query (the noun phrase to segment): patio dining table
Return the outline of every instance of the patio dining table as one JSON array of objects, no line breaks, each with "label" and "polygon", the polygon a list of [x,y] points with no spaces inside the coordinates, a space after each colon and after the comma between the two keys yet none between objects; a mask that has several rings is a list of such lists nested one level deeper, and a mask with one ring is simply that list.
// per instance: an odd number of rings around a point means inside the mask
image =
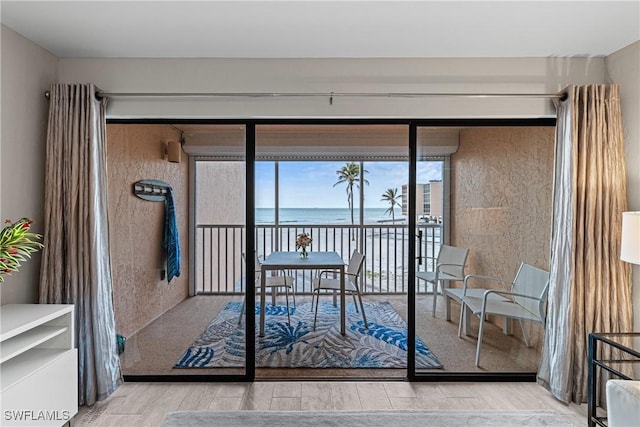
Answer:
[{"label": "patio dining table", "polygon": [[260,329],[259,336],[263,338],[265,329],[265,312],[266,288],[265,284],[267,272],[272,270],[293,269],[326,270],[338,270],[340,278],[340,331],[343,336],[345,333],[345,279],[344,275],[345,271],[345,263],[338,253],[333,251],[315,251],[309,252],[307,258],[302,258],[298,252],[277,252],[272,253],[266,257],[261,266],[260,319]]}]

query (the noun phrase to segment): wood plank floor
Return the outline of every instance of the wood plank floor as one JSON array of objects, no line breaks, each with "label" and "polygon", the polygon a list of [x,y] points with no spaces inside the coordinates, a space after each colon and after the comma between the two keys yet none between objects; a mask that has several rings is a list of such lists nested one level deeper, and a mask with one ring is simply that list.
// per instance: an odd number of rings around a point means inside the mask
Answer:
[{"label": "wood plank floor", "polygon": [[71,427],[92,426],[159,426],[169,412],[184,410],[351,410],[417,410],[450,411],[552,411],[569,416],[576,426],[586,425],[586,405],[566,405],[554,399],[545,389],[534,383],[413,383],[404,381],[372,382],[350,382],[260,381],[253,383],[124,383],[106,400],[89,407],[81,407],[79,413],[71,422]]}]

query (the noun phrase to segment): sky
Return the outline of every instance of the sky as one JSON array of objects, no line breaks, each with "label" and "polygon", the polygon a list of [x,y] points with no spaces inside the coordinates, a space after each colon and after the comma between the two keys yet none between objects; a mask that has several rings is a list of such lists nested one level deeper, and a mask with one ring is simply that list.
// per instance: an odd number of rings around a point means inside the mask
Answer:
[{"label": "sky", "polygon": [[[280,208],[348,208],[346,184],[333,185],[339,180],[336,172],[344,166],[347,162],[306,161],[302,162],[283,161],[279,162],[280,177],[279,181],[280,189]],[[399,196],[402,191],[402,185],[408,183],[408,162],[365,162],[364,167],[367,172],[365,176],[369,184],[365,186],[365,208],[389,208],[389,203],[380,200],[388,188],[397,188]],[[273,208],[275,199],[274,192],[275,185],[274,162],[257,161],[256,166],[256,208]],[[425,183],[431,180],[442,180],[441,163],[437,162],[418,162],[418,183]],[[356,208],[359,195],[355,192]]]}]

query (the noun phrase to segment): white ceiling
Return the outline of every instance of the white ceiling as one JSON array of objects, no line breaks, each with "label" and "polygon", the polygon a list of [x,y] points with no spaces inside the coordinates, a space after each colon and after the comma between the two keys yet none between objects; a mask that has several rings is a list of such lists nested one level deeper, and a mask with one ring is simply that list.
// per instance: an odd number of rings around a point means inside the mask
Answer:
[{"label": "white ceiling", "polygon": [[13,1],[1,0],[0,18],[3,23],[59,57],[166,57],[295,58],[490,57],[604,56],[640,39],[640,0],[623,1],[362,1],[96,1]]}]

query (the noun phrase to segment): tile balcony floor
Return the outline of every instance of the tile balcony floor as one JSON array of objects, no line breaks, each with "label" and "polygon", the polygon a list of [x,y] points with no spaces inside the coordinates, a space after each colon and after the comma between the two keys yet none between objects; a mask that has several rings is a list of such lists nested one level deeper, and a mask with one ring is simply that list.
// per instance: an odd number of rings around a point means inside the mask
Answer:
[{"label": "tile balcony floor", "polygon": [[[474,366],[478,319],[474,316],[471,322],[471,336],[457,337],[459,306],[452,302],[452,321],[444,321],[444,303],[442,297],[438,298],[438,310],[434,318],[431,314],[431,295],[417,295],[417,334],[445,367],[429,371],[434,373],[479,372],[537,372],[539,353],[535,344],[528,349],[520,338],[504,335],[501,328],[492,324],[485,327],[485,337],[483,341],[481,367]],[[126,340],[126,350],[121,357],[123,375],[197,375],[242,373],[242,369],[214,368],[173,369],[174,365],[186,349],[201,333],[227,302],[241,300],[236,296],[197,296],[184,301]],[[257,368],[256,378],[270,379],[283,378],[316,379],[320,378],[347,379],[355,378],[376,380],[393,378],[402,379],[406,377],[406,369],[345,369]],[[364,301],[388,301],[406,321],[407,317],[407,295],[364,295]],[[297,304],[310,300],[310,297],[301,295],[297,297]]]}]

